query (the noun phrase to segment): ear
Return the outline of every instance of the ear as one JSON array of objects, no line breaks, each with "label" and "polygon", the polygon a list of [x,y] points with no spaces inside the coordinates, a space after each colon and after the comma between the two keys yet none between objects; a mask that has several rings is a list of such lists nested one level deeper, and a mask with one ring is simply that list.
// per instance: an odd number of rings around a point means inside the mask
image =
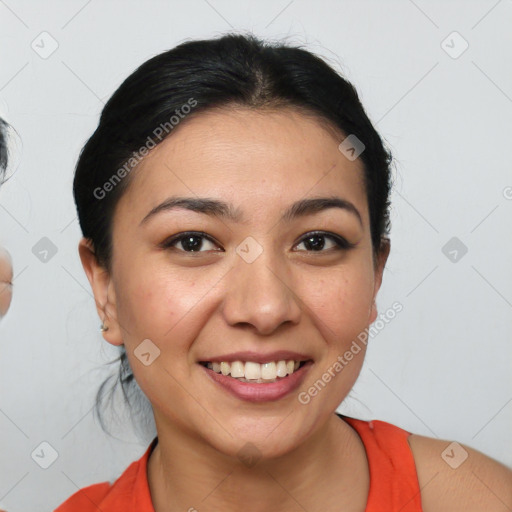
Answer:
[{"label": "ear", "polygon": [[82,238],[79,243],[78,250],[83,267],[92,288],[98,314],[103,322],[104,326],[109,329],[102,333],[105,340],[113,345],[121,345],[124,343],[122,337],[121,329],[117,320],[117,309],[114,284],[108,271],[98,263],[95,253],[93,245],[90,239]]},{"label": "ear", "polygon": [[373,301],[370,310],[369,322],[372,323],[376,320],[378,313],[376,303],[376,297],[381,285],[385,266],[387,260],[390,252],[391,243],[389,239],[383,237],[381,240],[381,245],[379,253],[377,257],[377,261],[375,267],[375,277],[374,282]]}]

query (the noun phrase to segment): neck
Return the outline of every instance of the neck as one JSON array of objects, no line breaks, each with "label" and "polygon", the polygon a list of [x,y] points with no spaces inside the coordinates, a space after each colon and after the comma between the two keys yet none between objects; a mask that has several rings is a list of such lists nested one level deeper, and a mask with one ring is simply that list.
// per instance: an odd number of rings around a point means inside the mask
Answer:
[{"label": "neck", "polygon": [[293,450],[279,457],[260,459],[254,464],[246,464],[237,457],[232,457],[218,451],[203,439],[179,429],[174,425],[157,420],[158,443],[152,453],[148,463],[148,478],[155,512],[170,512],[196,509],[202,512],[219,510],[228,511],[246,510],[250,512],[304,510],[312,512],[334,508],[341,509],[339,504],[346,503],[351,505],[367,495],[367,486],[361,487],[361,482],[366,482],[367,465],[355,464],[356,454],[360,454],[364,448],[359,438],[350,426],[334,414],[314,434]]}]

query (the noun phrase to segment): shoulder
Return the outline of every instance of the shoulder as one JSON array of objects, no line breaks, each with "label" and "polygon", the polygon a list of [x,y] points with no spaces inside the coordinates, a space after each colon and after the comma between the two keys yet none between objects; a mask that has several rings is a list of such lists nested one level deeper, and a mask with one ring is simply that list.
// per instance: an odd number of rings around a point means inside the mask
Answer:
[{"label": "shoulder", "polygon": [[415,434],[411,434],[408,439],[415,463],[421,492],[422,507],[424,512],[474,512],[503,512],[512,510],[512,470],[488,456],[464,444],[450,441],[431,438]]},{"label": "shoulder", "polygon": [[146,472],[148,459],[152,449],[156,446],[157,438],[155,438],[140,459],[132,462],[124,471],[119,478],[112,483],[104,482],[84,487],[76,492],[57,508],[53,512],[99,512],[117,512],[123,510],[153,511]]}]

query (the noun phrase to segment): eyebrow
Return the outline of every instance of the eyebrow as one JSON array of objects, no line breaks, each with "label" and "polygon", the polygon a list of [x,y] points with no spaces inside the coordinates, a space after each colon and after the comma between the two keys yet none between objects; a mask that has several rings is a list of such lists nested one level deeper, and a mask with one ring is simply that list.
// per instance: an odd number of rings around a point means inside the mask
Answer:
[{"label": "eyebrow", "polygon": [[[241,210],[228,203],[216,199],[206,198],[178,197],[174,196],[168,198],[160,204],[153,208],[142,220],[139,225],[146,223],[152,217],[161,212],[176,209],[185,209],[204,214],[225,219],[236,223],[245,222],[243,214]],[[355,216],[358,220],[360,225],[363,226],[362,218],[358,210],[352,202],[336,196],[326,197],[306,198],[293,203],[282,215],[280,221],[288,222],[296,218],[317,213],[328,209],[335,208],[343,209]]]}]

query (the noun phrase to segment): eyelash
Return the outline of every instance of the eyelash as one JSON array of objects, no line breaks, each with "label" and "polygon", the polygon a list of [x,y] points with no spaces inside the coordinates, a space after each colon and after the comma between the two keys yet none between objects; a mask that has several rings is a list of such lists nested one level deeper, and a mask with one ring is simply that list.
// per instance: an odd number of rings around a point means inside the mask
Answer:
[{"label": "eyelash", "polygon": [[[314,231],[306,233],[296,244],[297,245],[314,236],[321,236],[333,240],[336,245],[336,247],[325,250],[314,251],[310,250],[305,252],[316,253],[329,252],[333,250],[340,251],[353,249],[357,244],[352,243],[337,235],[328,232],[320,231]],[[204,238],[216,245],[216,241],[204,232],[190,231],[188,232],[183,232],[173,236],[160,244],[160,247],[164,249],[175,249],[174,245],[187,238],[192,236],[200,238]],[[209,252],[207,251],[190,251],[180,250],[178,251],[189,254],[199,254],[202,252]]]}]

